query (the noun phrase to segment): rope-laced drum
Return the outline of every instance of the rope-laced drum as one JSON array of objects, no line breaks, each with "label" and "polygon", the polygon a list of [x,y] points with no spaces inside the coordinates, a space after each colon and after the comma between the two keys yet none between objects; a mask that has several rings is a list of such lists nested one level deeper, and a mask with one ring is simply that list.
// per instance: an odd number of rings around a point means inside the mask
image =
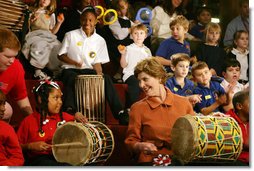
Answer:
[{"label": "rope-laced drum", "polygon": [[241,129],[237,122],[233,118],[229,117],[223,117],[201,116],[193,116],[187,115],[176,120],[171,133],[172,143],[172,150],[174,154],[179,160],[185,164],[192,161],[205,162],[209,161],[214,162],[228,162],[237,160],[242,150],[243,142]]},{"label": "rope-laced drum", "polygon": [[75,86],[76,90],[77,108],[79,112],[80,112],[87,117],[89,121],[99,121],[105,123],[105,103],[104,84],[104,80],[103,76],[99,75],[80,75],[76,77],[76,82]]},{"label": "rope-laced drum", "polygon": [[28,9],[28,5],[19,0],[0,0],[0,28],[5,28],[9,29],[13,31],[21,31],[24,23],[25,15],[27,14],[26,12]]},{"label": "rope-laced drum", "polygon": [[111,130],[107,126],[100,122],[92,121],[92,122],[85,124],[73,122],[68,122],[58,128],[55,133],[53,137],[52,148],[53,154],[55,158],[58,162],[63,162],[68,163],[72,165],[81,165],[97,163],[102,164],[107,161],[107,160],[111,155],[114,149],[114,138]]}]

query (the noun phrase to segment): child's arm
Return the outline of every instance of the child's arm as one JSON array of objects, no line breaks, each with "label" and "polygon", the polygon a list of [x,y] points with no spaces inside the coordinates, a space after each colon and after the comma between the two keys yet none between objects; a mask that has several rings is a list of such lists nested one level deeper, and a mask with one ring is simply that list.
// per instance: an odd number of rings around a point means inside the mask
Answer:
[{"label": "child's arm", "polygon": [[219,95],[217,98],[216,96],[216,101],[211,105],[207,107],[205,107],[201,109],[201,113],[205,115],[209,115],[211,113],[220,106],[227,103],[227,99],[226,94],[223,94]]},{"label": "child's arm", "polygon": [[193,106],[197,103],[200,103],[202,100],[201,96],[203,95],[196,94],[192,94],[194,95],[186,96],[190,102]]},{"label": "child's arm", "polygon": [[155,56],[156,60],[161,64],[165,66],[169,66],[170,68],[171,64],[171,60],[169,60],[159,56]]},{"label": "child's arm", "polygon": [[68,64],[73,65],[77,67],[81,67],[83,65],[83,61],[78,62],[74,60],[73,60],[66,55],[68,54],[63,54],[59,56],[58,55],[58,59],[63,62]]},{"label": "child's arm", "polygon": [[64,20],[64,16],[61,12],[57,17],[57,22],[55,26],[54,26],[52,30],[51,28],[51,32],[54,34],[55,34],[59,31],[60,27]]},{"label": "child's arm", "polygon": [[93,69],[96,71],[97,75],[103,75],[101,63],[96,63],[93,65]]},{"label": "child's arm", "polygon": [[127,67],[128,64],[126,60],[126,47],[122,45],[119,45],[118,48],[119,53],[121,54],[120,63],[121,67],[123,68]]},{"label": "child's arm", "polygon": [[223,107],[224,111],[226,112],[230,110],[231,109],[233,109],[233,105],[232,101],[234,93],[233,90],[234,86],[229,85],[228,88],[228,90],[226,94],[227,96],[227,104],[224,106]]}]

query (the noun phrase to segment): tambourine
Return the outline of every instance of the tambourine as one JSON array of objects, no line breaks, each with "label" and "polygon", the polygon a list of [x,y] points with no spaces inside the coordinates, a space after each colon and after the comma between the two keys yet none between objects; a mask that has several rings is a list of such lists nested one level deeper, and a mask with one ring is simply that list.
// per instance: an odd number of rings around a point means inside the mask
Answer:
[{"label": "tambourine", "polygon": [[152,18],[152,12],[149,8],[143,7],[144,8],[140,8],[137,13],[136,18],[136,20],[140,21],[142,23],[147,26],[148,31],[148,35],[149,37],[152,33],[152,28],[150,26],[150,24],[149,24]]},{"label": "tambourine", "polygon": [[106,12],[102,6],[95,6],[96,11],[97,15],[98,13],[97,20],[100,20],[102,18],[103,23],[104,25],[108,25],[112,24],[117,20],[118,16],[117,12],[115,11],[117,10],[111,9],[107,9]]}]

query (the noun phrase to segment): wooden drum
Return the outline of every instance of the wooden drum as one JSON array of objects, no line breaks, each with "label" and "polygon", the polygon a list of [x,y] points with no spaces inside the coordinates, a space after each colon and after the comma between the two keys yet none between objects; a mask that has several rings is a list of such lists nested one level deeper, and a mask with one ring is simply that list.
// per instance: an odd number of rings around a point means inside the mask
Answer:
[{"label": "wooden drum", "polygon": [[25,11],[29,8],[28,7],[26,4],[19,0],[0,0],[0,27],[9,29],[13,31],[21,31],[23,26],[26,13]]},{"label": "wooden drum", "polygon": [[242,150],[243,142],[241,129],[237,122],[233,118],[229,117],[222,117],[200,116],[195,116],[187,115],[176,120],[171,133],[172,143],[172,149],[173,153],[179,160],[185,164],[191,161],[208,162],[206,161],[219,162],[228,162],[237,160]]},{"label": "wooden drum", "polygon": [[80,75],[76,77],[76,85],[75,83],[76,93],[77,107],[78,111],[85,115],[88,119],[90,121],[97,121],[105,123],[105,101],[104,84],[104,80],[103,76],[99,75]]},{"label": "wooden drum", "polygon": [[93,163],[101,164],[107,161],[107,160],[111,155],[114,149],[114,139],[113,135],[111,131],[107,126],[100,122],[92,121],[92,122],[85,124],[73,122],[69,122],[57,128],[57,129],[53,137],[52,148],[53,154],[55,158],[58,162],[63,162],[68,163],[75,166],[89,164],[95,164]]}]

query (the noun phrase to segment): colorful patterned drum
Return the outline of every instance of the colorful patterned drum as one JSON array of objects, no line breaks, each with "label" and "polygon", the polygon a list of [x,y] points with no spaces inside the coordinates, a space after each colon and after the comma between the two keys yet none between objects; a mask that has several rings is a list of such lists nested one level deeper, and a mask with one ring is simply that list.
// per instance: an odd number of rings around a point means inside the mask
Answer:
[{"label": "colorful patterned drum", "polygon": [[195,160],[208,162],[207,161],[225,162],[226,161],[235,161],[239,156],[242,150],[243,142],[241,129],[238,124],[233,118],[229,117],[222,117],[200,116],[193,116],[187,115],[180,118],[176,121],[174,125],[171,133],[172,139],[172,149],[173,153],[179,160],[185,164],[189,162]]}]

